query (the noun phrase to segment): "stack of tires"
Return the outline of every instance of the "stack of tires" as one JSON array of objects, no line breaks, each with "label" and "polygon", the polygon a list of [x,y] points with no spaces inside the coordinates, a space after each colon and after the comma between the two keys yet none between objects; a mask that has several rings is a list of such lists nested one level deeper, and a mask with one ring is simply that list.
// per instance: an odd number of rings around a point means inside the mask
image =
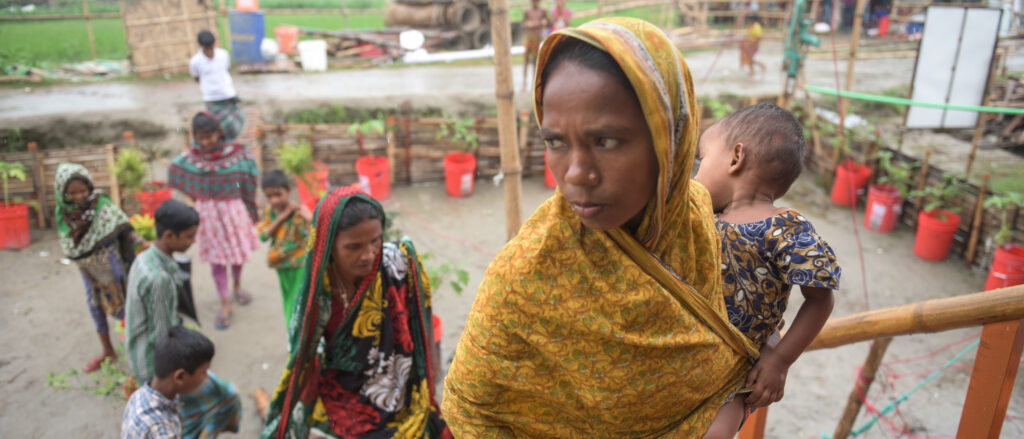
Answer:
[{"label": "stack of tires", "polygon": [[[388,27],[407,27],[421,30],[430,29],[457,31],[458,35],[447,44],[452,49],[461,50],[482,48],[491,44],[490,14],[486,0],[397,0],[389,3],[387,12],[386,21]],[[519,38],[518,25],[513,25],[512,36],[515,43]]]}]

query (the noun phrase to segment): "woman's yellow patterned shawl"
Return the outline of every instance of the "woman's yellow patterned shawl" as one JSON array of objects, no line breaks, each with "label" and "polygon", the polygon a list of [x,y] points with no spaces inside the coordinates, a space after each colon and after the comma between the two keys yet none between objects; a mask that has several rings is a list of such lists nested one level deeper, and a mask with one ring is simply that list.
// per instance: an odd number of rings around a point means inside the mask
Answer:
[{"label": "woman's yellow patterned shawl", "polygon": [[719,272],[720,257],[710,200],[706,190],[689,178],[695,155],[699,117],[690,74],[682,56],[661,30],[642,20],[611,17],[557,32],[546,40],[539,54],[534,102],[538,120],[542,120],[540,75],[554,48],[567,37],[577,38],[609,52],[625,72],[635,90],[652,134],[659,165],[658,187],[635,237],[622,230],[599,232],[585,228],[559,192],[543,203],[489,265],[446,380],[443,412],[455,437],[700,437],[721,406],[743,381],[756,350],[726,319]]}]

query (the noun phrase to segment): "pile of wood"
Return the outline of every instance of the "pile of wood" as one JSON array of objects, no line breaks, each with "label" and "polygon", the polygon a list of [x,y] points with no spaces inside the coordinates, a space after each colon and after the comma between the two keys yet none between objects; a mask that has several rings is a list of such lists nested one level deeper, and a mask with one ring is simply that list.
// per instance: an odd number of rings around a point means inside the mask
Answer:
[{"label": "pile of wood", "polygon": [[[407,52],[399,45],[399,36],[404,29],[384,29],[360,32],[352,31],[329,31],[304,28],[300,30],[303,34],[325,40],[328,44],[327,51],[332,60],[332,66],[347,66],[365,64],[371,65],[400,59]],[[456,31],[430,30],[421,30],[425,39],[423,48],[429,51],[451,48],[462,49],[469,47],[469,42],[465,39],[463,34]]]},{"label": "pile of wood", "polygon": [[[1007,115],[999,114],[989,118],[986,122],[985,133],[987,138],[995,137],[995,143],[999,145],[1024,145],[1024,115]],[[992,84],[990,88],[990,102],[991,106],[1024,108],[1024,76],[1014,76],[1003,81]]]},{"label": "pile of wood", "polygon": [[[389,3],[386,16],[386,23],[388,27],[417,29],[424,32],[431,31],[438,31],[448,36],[441,47],[457,50],[478,49],[491,44],[490,11],[486,0],[397,0]],[[512,28],[512,38],[515,43],[521,39],[520,23],[513,23]]]}]

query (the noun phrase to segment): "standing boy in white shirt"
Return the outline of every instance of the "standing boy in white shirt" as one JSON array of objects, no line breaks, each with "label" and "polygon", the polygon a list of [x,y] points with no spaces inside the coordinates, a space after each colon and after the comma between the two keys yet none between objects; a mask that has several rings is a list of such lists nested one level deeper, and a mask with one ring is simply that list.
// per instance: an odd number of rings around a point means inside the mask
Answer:
[{"label": "standing boy in white shirt", "polygon": [[244,115],[239,106],[239,101],[229,72],[230,66],[230,55],[225,49],[215,47],[216,40],[211,31],[201,30],[197,37],[201,50],[192,57],[190,63],[190,74],[199,84],[207,110],[214,114],[222,126],[226,139],[230,141],[236,138],[241,132],[245,122]]}]

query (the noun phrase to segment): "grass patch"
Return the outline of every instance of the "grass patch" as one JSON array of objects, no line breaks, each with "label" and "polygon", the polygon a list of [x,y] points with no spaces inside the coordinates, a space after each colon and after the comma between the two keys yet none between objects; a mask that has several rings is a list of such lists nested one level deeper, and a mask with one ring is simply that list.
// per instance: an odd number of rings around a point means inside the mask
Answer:
[{"label": "grass patch", "polygon": [[[0,25],[0,62],[26,64],[43,68],[54,68],[64,63],[83,61],[91,58],[85,20],[7,22]],[[92,23],[98,58],[103,59],[124,59],[127,55],[122,21],[118,19],[95,19]]]}]

